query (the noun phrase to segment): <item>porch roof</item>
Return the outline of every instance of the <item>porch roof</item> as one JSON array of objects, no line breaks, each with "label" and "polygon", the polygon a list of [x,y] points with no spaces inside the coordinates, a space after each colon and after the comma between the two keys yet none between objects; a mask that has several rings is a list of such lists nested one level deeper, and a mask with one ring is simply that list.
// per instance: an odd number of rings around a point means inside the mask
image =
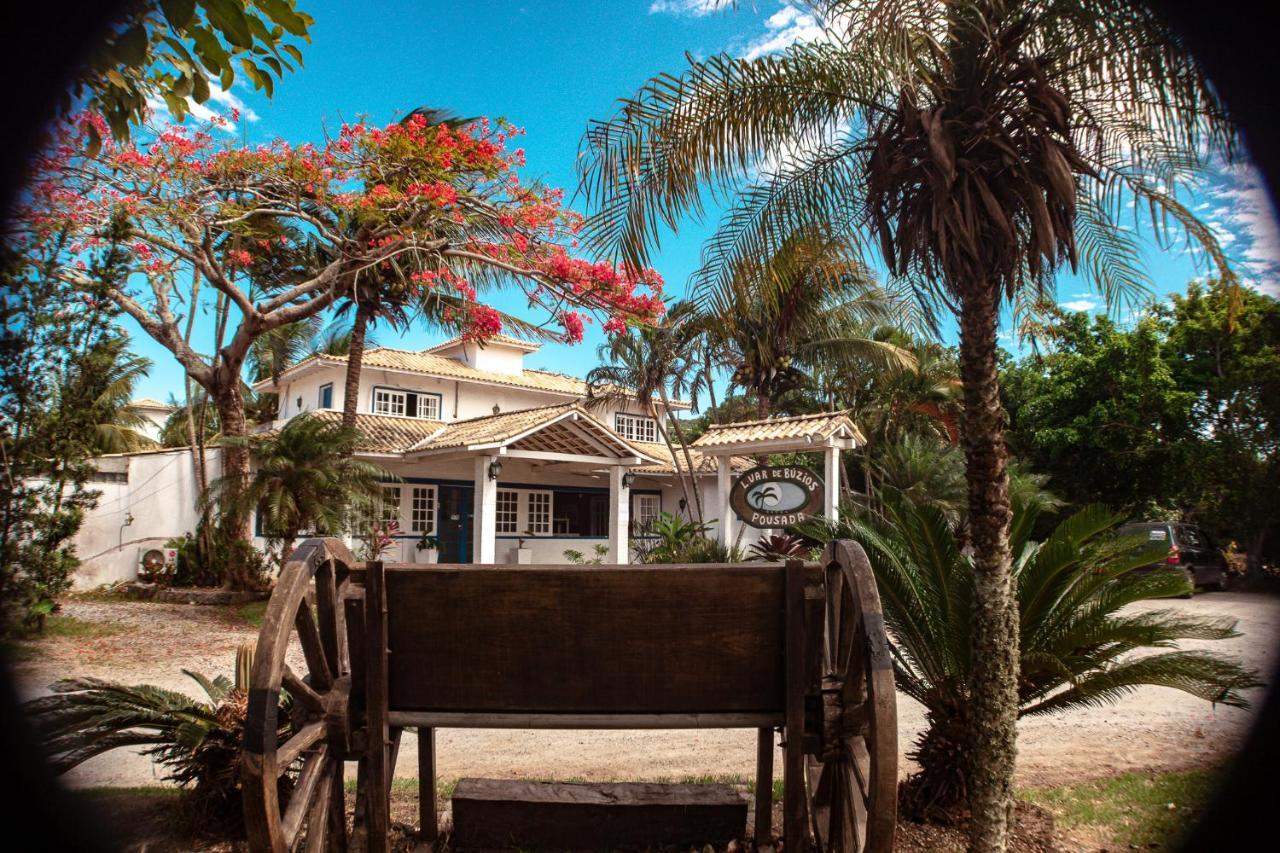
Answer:
[{"label": "porch roof", "polygon": [[[674,474],[676,469],[670,452],[665,444],[631,442],[634,446],[642,448],[652,456],[659,458],[662,462],[633,468],[635,474]],[[690,456],[694,473],[704,475],[714,475],[717,470],[717,458],[690,447]],[[732,456],[731,463],[734,470],[745,470],[754,466],[754,461],[747,457]],[[680,457],[680,467],[682,471],[689,468],[681,450],[677,447],[676,452]]]},{"label": "porch roof", "polygon": [[815,450],[830,447],[851,448],[866,441],[850,417],[848,410],[840,411],[726,424],[713,424],[691,445],[706,455],[720,455]]},{"label": "porch roof", "polygon": [[588,461],[635,465],[660,460],[623,438],[576,403],[572,403],[502,413],[449,423],[437,432],[420,440],[406,452],[412,455],[427,455],[454,452],[485,452],[534,458],[559,458],[570,462],[574,456]]}]

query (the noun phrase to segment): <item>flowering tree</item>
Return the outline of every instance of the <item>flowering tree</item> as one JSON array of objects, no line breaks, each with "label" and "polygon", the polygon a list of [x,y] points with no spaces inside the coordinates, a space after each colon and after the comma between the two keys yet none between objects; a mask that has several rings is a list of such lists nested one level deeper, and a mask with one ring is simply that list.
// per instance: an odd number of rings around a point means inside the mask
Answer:
[{"label": "flowering tree", "polygon": [[[349,124],[322,145],[293,145],[280,141],[252,148],[215,145],[211,127],[158,129],[145,147],[112,145],[99,118],[87,114],[68,124],[58,141],[37,164],[37,178],[17,221],[16,245],[63,280],[112,301],[169,351],[215,402],[224,436],[246,434],[240,374],[254,340],[276,328],[317,315],[373,275],[393,286],[448,293],[458,307],[445,318],[466,338],[482,341],[502,331],[499,312],[480,301],[477,289],[500,284],[521,286],[530,304],[562,327],[565,341],[578,342],[594,314],[613,332],[632,322],[652,322],[662,311],[661,278],[652,270],[593,263],[570,256],[582,220],[562,205],[562,191],[522,183],[516,171],[525,162],[522,149],[508,150],[508,142],[522,132],[505,122],[480,119],[463,127],[433,125],[422,115],[383,128]],[[201,283],[212,289],[220,313],[214,353],[204,355],[190,344],[183,322],[201,307]],[[104,290],[87,274],[95,253],[106,249],[108,232],[128,246],[126,274]],[[223,449],[224,474],[233,490],[248,481],[248,454],[241,446]],[[247,515],[239,511],[226,520],[235,537],[248,539]],[[107,141],[95,152],[83,144],[90,135]]]}]

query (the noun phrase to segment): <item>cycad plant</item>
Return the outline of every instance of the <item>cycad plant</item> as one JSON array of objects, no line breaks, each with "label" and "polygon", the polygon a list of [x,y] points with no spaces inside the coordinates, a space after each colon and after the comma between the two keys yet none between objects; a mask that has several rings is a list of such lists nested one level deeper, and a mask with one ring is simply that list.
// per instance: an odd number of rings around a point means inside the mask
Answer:
[{"label": "cycad plant", "polygon": [[[250,645],[242,645],[238,650],[233,680],[222,674],[212,679],[200,673],[182,670],[202,688],[208,701],[196,700],[184,693],[151,685],[125,685],[93,678],[64,680],[51,685],[52,694],[26,702],[25,709],[45,745],[53,772],[62,774],[94,756],[122,747],[147,747],[143,752],[167,769],[166,778],[188,790],[187,802],[196,826],[211,831],[240,832],[243,824],[240,818],[239,765],[253,652]],[[278,719],[285,721],[277,736],[287,737],[292,700],[282,692]],[[280,783],[287,787],[292,779],[286,774]]]},{"label": "cycad plant", "polygon": [[[1099,506],[1088,506],[1062,521],[1042,543],[1029,538],[1040,512],[1036,502],[1015,499],[1010,537],[1020,636],[1020,676],[1017,693],[1018,716],[1047,714],[1110,703],[1146,684],[1173,687],[1214,703],[1246,707],[1241,691],[1261,685],[1256,675],[1233,660],[1209,651],[1177,649],[1178,640],[1213,640],[1237,636],[1234,619],[1196,616],[1171,610],[1126,610],[1135,602],[1179,596],[1187,592],[1187,577],[1175,570],[1136,571],[1162,557],[1145,540],[1116,538],[1111,532],[1124,517]],[[928,725],[911,754],[921,767],[902,787],[905,812],[918,819],[948,819],[964,804],[976,772],[971,745],[971,634],[974,628],[974,557],[962,549],[944,511],[933,502],[917,501],[891,488],[882,497],[883,512],[850,515],[834,525],[820,519],[804,531],[818,539],[851,538],[863,545],[874,572],[891,636],[897,688],[926,707]]]}]

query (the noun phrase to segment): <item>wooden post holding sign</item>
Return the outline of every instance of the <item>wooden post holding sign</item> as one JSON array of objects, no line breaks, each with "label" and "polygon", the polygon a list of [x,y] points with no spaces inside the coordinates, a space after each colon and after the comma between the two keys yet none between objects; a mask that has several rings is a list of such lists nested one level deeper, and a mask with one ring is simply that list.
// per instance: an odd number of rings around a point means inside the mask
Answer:
[{"label": "wooden post holding sign", "polygon": [[734,483],[729,496],[730,507],[745,524],[761,529],[781,528],[794,525],[822,512],[825,487],[823,479],[808,469],[797,465],[756,467],[740,475]]}]

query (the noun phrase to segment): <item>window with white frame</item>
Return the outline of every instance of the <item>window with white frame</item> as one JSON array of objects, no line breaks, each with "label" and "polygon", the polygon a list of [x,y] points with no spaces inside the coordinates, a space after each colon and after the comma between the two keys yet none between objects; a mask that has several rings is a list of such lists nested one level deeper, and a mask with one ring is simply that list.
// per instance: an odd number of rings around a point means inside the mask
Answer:
[{"label": "window with white frame", "polygon": [[495,515],[496,529],[497,534],[514,534],[519,532],[519,492],[511,490],[498,490],[496,497],[496,511]]},{"label": "window with white frame", "polygon": [[373,414],[430,419],[439,419],[441,398],[438,394],[425,393],[386,388],[375,388],[373,394]]},{"label": "window with white frame", "polygon": [[658,441],[656,421],[652,418],[622,413],[616,413],[615,418],[615,430],[623,439],[652,443]]},{"label": "window with white frame", "polygon": [[386,523],[394,521],[399,525],[401,518],[401,486],[383,485],[382,521]]},{"label": "window with white frame", "polygon": [[661,510],[661,504],[660,495],[652,494],[636,494],[632,493],[632,505],[631,522],[633,532],[639,535],[644,535],[651,529],[652,525],[659,515]]},{"label": "window with white frame", "polygon": [[413,486],[412,493],[410,511],[411,532],[426,535],[434,535],[436,528],[436,486]]},{"label": "window with white frame", "polygon": [[545,535],[552,533],[552,493],[545,491],[529,491],[528,496],[528,529],[535,535]]}]

